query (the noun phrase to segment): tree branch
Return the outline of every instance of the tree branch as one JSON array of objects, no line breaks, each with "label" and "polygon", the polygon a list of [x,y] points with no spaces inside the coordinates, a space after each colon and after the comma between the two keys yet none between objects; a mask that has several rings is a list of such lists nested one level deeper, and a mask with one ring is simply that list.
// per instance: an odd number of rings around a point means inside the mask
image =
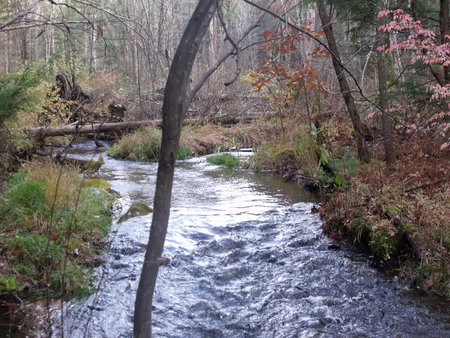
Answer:
[{"label": "tree branch", "polygon": [[6,27],[11,25],[15,23],[18,20],[24,17],[30,13],[36,6],[44,0],[37,0],[26,9],[19,13],[15,15],[15,16],[8,20],[4,23],[0,25],[0,31],[3,31]]},{"label": "tree branch", "polygon": [[239,48],[237,44],[234,41],[229,33],[224,19],[222,10],[220,6],[218,6],[218,10],[217,8],[219,20],[224,30],[225,34],[225,41],[227,41],[228,40],[233,47],[235,52],[236,58],[236,69],[235,74],[231,80],[224,83],[225,86],[228,86],[235,82],[239,75],[240,71],[240,65]]},{"label": "tree branch", "polygon": [[[202,76],[200,79],[190,92],[188,97],[186,101],[186,107],[188,107],[198,92],[211,75],[221,66],[223,62],[235,52],[235,47],[233,46],[217,60],[215,64],[210,67]],[[259,27],[259,23],[263,16],[262,14],[258,19],[253,25],[249,26],[236,43],[236,48],[255,28]]]}]

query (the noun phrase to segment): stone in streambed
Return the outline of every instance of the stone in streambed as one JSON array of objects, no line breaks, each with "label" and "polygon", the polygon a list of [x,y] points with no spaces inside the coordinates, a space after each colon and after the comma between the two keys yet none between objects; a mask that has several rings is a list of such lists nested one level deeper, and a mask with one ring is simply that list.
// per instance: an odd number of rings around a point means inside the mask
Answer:
[{"label": "stone in streambed", "polygon": [[153,210],[153,209],[145,204],[146,203],[138,202],[134,202],[130,207],[126,213],[119,218],[118,223],[121,223],[129,219],[140,216],[146,215],[154,211]]}]

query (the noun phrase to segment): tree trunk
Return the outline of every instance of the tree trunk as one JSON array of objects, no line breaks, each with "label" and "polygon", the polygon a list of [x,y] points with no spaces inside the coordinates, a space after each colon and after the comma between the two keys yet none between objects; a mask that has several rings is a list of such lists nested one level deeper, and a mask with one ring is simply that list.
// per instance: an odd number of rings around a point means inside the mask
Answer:
[{"label": "tree trunk", "polygon": [[350,87],[345,76],[345,71],[341,64],[339,51],[335,39],[330,17],[328,15],[323,0],[317,0],[318,11],[326,38],[331,52],[334,54],[332,59],[335,72],[337,76],[341,92],[345,101],[349,115],[351,119],[355,134],[355,139],[357,147],[358,157],[361,161],[367,162],[369,159],[369,155],[361,122],[354,99],[351,93]]},{"label": "tree trunk", "polygon": [[166,86],[163,107],[163,129],[161,151],[159,162],[154,203],[154,210],[150,235],[136,298],[134,318],[134,336],[140,338],[151,337],[151,315],[153,295],[167,231],[169,217],[176,153],[178,148],[182,122],[186,108],[186,97],[192,68],[199,45],[207,29],[213,14],[217,6],[217,0],[200,0],[190,20],[176,51],[169,74]]},{"label": "tree trunk", "polygon": [[[381,114],[382,125],[383,143],[385,155],[386,165],[389,169],[395,166],[396,159],[394,145],[392,135],[392,126],[391,119],[385,112],[389,106],[389,102],[387,86],[386,64],[385,60],[385,56],[383,52],[379,51],[377,53],[377,61],[378,81],[380,100],[380,106],[384,112]],[[377,29],[376,38],[377,46],[381,46],[386,43],[386,39],[389,40],[388,34]],[[378,28],[382,23],[381,17],[378,21]]]},{"label": "tree trunk", "polygon": [[[446,36],[450,35],[450,31],[449,8],[449,4],[448,0],[440,0],[440,28],[441,40],[441,44],[447,43],[449,39]],[[450,84],[450,67],[446,66],[445,68],[444,66],[444,78],[445,84]]]}]

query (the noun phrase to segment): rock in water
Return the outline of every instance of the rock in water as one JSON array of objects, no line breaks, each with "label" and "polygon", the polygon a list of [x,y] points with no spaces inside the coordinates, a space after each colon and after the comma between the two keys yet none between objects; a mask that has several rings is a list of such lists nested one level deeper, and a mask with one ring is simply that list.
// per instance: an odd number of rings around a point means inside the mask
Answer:
[{"label": "rock in water", "polygon": [[130,207],[126,213],[119,218],[118,223],[121,223],[129,219],[134,217],[146,215],[154,211],[153,210],[153,209],[142,202],[134,202]]}]

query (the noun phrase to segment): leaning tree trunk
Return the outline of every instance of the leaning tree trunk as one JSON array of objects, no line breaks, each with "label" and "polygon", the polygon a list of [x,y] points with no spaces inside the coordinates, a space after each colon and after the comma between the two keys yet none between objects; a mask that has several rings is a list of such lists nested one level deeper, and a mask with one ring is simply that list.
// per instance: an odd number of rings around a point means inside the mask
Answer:
[{"label": "leaning tree trunk", "polygon": [[354,99],[351,93],[350,87],[345,76],[345,71],[342,65],[339,52],[334,35],[330,17],[327,13],[323,0],[317,0],[317,3],[319,15],[328,44],[330,50],[333,55],[332,59],[335,72],[337,76],[341,92],[347,107],[347,110],[350,116],[354,130],[356,143],[357,147],[358,157],[361,161],[369,161],[369,155],[361,122]]},{"label": "leaning tree trunk", "polygon": [[217,6],[217,0],[200,0],[191,18],[179,44],[172,63],[165,89],[165,94],[163,106],[163,129],[154,205],[154,210],[150,235],[136,298],[134,318],[134,336],[140,338],[151,337],[151,314],[153,294],[156,282],[159,266],[163,260],[161,256],[163,251],[169,217],[176,153],[178,148],[182,122],[186,108],[186,96],[193,64],[200,43],[207,29],[213,14]]}]

